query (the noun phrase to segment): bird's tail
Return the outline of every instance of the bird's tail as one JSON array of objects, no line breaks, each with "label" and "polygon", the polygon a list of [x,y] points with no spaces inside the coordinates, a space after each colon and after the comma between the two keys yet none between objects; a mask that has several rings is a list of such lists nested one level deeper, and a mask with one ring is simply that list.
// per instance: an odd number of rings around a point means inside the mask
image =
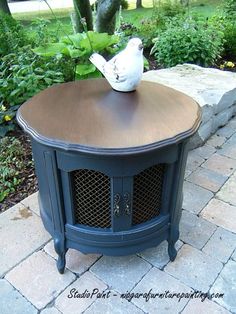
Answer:
[{"label": "bird's tail", "polygon": [[98,53],[94,53],[90,56],[89,60],[95,65],[98,70],[104,74],[104,65],[106,64],[106,60],[99,54]]}]

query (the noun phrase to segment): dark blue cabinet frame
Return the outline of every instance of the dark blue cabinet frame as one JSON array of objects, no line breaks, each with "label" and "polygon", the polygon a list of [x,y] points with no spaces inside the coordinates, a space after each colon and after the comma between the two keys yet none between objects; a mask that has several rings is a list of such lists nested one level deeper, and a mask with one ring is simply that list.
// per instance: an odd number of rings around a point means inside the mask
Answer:
[{"label": "dark blue cabinet frame", "polygon": [[[32,138],[32,146],[39,187],[40,212],[45,227],[53,237],[55,249],[58,255],[57,267],[60,273],[64,273],[66,252],[68,248],[77,249],[84,253],[100,253],[108,255],[124,255],[134,253],[157,245],[164,240],[168,240],[168,251],[171,261],[175,260],[176,254],[175,244],[179,237],[179,223],[182,205],[182,188],[187,154],[188,138],[181,142],[145,152],[122,155],[112,155],[90,154],[85,152],[69,151],[41,144]],[[95,170],[105,174],[110,178],[111,197],[110,201],[111,217],[111,228],[96,228],[76,223],[74,215],[74,205],[73,184],[71,178],[71,172],[81,169]],[[162,199],[160,213],[157,217],[137,225],[132,226],[133,179],[135,175],[156,164],[164,164],[164,175],[162,191]],[[115,198],[118,193],[120,197],[119,206],[119,216],[115,212],[117,203]],[[125,198],[128,194],[129,212],[126,212],[127,201]]]}]

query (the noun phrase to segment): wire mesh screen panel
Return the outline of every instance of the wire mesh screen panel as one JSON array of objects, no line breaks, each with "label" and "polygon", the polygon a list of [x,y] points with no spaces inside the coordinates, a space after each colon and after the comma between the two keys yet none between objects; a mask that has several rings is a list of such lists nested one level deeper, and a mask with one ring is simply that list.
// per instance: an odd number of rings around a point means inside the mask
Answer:
[{"label": "wire mesh screen panel", "polygon": [[162,191],[164,175],[164,164],[160,164],[151,167],[134,176],[133,199],[133,206],[132,225],[136,225],[147,221],[158,216],[160,212],[162,199]]},{"label": "wire mesh screen panel", "polygon": [[111,226],[110,194],[110,178],[104,174],[100,172],[92,170],[85,169],[82,169],[71,172],[74,198],[74,207],[75,223],[81,224],[93,227],[110,228]]}]

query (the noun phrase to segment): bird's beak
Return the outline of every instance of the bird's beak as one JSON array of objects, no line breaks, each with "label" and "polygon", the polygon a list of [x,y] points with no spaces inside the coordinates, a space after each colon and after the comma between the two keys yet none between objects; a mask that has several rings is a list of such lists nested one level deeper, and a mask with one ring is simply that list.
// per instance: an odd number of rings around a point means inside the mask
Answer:
[{"label": "bird's beak", "polygon": [[139,44],[138,49],[141,50],[144,48],[143,44]]}]

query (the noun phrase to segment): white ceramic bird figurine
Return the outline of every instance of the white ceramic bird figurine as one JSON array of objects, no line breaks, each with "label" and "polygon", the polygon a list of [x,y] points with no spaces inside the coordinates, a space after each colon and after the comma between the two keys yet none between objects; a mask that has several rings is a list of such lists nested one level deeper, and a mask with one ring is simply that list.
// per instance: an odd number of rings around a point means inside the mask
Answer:
[{"label": "white ceramic bird figurine", "polygon": [[115,91],[128,92],[134,91],[140,82],[142,77],[143,71],[143,48],[142,41],[138,38],[133,38],[129,40],[129,41],[125,49],[117,54],[111,60],[107,61],[99,54],[95,53],[91,55],[90,60],[105,77]]}]

